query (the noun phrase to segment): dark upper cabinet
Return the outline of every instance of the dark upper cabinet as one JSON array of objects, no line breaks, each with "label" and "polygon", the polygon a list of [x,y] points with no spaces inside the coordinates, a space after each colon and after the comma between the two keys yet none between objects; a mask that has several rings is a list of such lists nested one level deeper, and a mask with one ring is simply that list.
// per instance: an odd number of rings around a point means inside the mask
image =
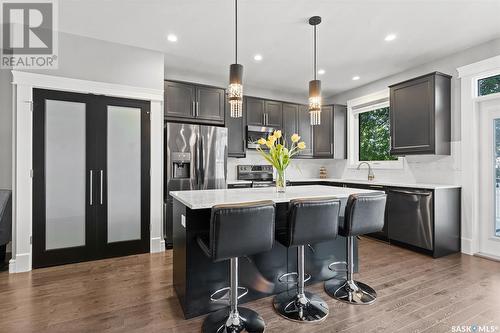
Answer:
[{"label": "dark upper cabinet", "polygon": [[327,158],[334,158],[333,129],[333,106],[323,106],[321,113],[321,121],[320,125],[313,126],[313,151],[314,157]]},{"label": "dark upper cabinet", "polygon": [[165,117],[186,118],[193,118],[195,114],[195,95],[196,93],[195,88],[193,85],[175,82],[166,81],[164,82],[165,106]]},{"label": "dark upper cabinet", "polygon": [[265,126],[277,128],[281,129],[282,127],[283,115],[283,104],[282,102],[272,101],[267,100],[266,102],[265,100]]},{"label": "dark upper cabinet", "polygon": [[225,90],[220,88],[182,83],[178,82],[164,81],[165,107],[165,117],[170,121],[175,121],[214,124],[217,125],[224,124],[225,104]]},{"label": "dark upper cabinet", "polygon": [[242,112],[242,117],[236,118],[230,118],[230,106],[226,104],[226,116],[225,123],[228,130],[228,156],[231,157],[238,157],[236,158],[246,157],[246,106],[244,102]]},{"label": "dark upper cabinet", "polygon": [[307,105],[299,105],[298,115],[297,117],[298,121],[297,130],[298,134],[301,136],[301,140],[306,144],[306,148],[300,152],[298,156],[303,157],[313,157],[313,132],[312,125],[310,125],[310,117]]},{"label": "dark upper cabinet", "polygon": [[283,125],[282,128],[283,134],[289,142],[291,135],[298,132],[298,115],[299,105],[295,104],[284,103],[282,108],[283,112],[283,117],[282,121]]},{"label": "dark upper cabinet", "polygon": [[265,126],[264,116],[265,112],[265,100],[257,98],[247,97],[245,100],[245,105],[247,116],[247,124],[250,126]]},{"label": "dark upper cabinet", "polygon": [[283,103],[283,131],[286,138],[290,143],[290,136],[296,132],[301,138],[300,140],[306,144],[306,148],[299,153],[296,157],[300,158],[313,157],[313,151],[312,128],[310,122],[308,108],[306,105],[302,105]]},{"label": "dark upper cabinet", "polygon": [[251,97],[247,97],[245,103],[247,110],[247,124],[250,126],[258,126],[273,127],[278,129],[282,128],[283,117],[282,102],[280,102]]},{"label": "dark upper cabinet", "polygon": [[427,154],[450,155],[451,111],[451,76],[437,72],[435,72],[390,86],[391,134],[391,154],[398,155]]},{"label": "dark upper cabinet", "polygon": [[347,159],[347,106],[343,105],[333,104],[333,143],[334,159]]},{"label": "dark upper cabinet", "polygon": [[196,117],[200,119],[218,121],[224,121],[225,99],[225,91],[224,89],[208,87],[196,87]]}]

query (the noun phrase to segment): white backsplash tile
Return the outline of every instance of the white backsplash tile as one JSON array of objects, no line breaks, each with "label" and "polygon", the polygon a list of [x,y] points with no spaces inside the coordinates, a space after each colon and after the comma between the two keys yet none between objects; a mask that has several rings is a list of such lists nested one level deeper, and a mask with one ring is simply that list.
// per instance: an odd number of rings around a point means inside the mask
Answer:
[{"label": "white backsplash tile", "polygon": [[[461,184],[460,147],[460,142],[452,142],[451,148],[452,156],[421,155],[405,156],[403,169],[390,170],[386,169],[374,169],[376,180],[392,182],[413,183],[444,184]],[[301,178],[319,178],[319,168],[323,166],[326,168],[329,178],[360,179],[365,179],[367,176],[366,166],[359,170],[347,167],[347,160],[317,159],[294,159],[287,170],[287,178],[291,180]],[[236,180],[236,166],[240,164],[267,164],[261,156],[255,151],[247,151],[247,158],[228,158],[228,180]]]}]

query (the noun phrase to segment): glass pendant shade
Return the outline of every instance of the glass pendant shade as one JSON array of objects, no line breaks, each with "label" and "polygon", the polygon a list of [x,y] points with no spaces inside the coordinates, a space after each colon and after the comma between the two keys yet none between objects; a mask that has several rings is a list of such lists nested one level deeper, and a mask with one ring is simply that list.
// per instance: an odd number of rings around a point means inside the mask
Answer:
[{"label": "glass pendant shade", "polygon": [[319,125],[321,122],[321,108],[322,104],[321,91],[321,80],[313,80],[309,82],[309,105],[310,121],[311,125]]},{"label": "glass pendant shade", "polygon": [[228,99],[230,107],[230,118],[237,118],[242,117],[243,87],[242,82],[243,70],[243,66],[240,64],[230,64],[230,76],[228,90]]}]

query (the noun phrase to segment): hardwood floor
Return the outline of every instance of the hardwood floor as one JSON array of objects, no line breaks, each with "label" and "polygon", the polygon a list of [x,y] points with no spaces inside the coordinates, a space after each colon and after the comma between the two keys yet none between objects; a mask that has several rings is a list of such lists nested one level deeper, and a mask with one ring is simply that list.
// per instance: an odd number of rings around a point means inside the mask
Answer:
[{"label": "hardwood floor", "polygon": [[[327,300],[330,307],[330,316],[323,323],[312,325],[303,325],[286,321],[274,313],[270,297],[252,302],[244,305],[260,312],[267,324],[267,332],[452,332],[452,325],[491,325],[500,327],[500,263],[476,257],[458,254],[436,259],[364,238],[360,243],[360,279],[377,290],[379,297],[376,303],[370,306],[352,306],[330,299],[323,291],[322,284],[308,286],[308,290],[314,291]],[[172,286],[172,255],[170,251],[161,254],[141,255],[34,270],[29,273],[11,274],[0,272],[0,332],[163,332],[172,333],[199,332],[204,317],[187,320],[183,319],[181,310]]]}]

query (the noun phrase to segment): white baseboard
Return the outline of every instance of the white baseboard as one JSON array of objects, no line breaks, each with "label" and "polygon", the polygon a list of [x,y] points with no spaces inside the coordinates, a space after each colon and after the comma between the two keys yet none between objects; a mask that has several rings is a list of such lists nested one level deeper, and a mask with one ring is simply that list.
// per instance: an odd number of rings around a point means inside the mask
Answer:
[{"label": "white baseboard", "polygon": [[31,271],[31,257],[30,253],[25,253],[23,254],[17,254],[15,258],[9,260],[9,273],[18,273]]},{"label": "white baseboard", "polygon": [[150,253],[154,253],[163,252],[165,249],[164,239],[161,237],[153,237],[155,238],[151,238],[150,247]]},{"label": "white baseboard", "polygon": [[474,254],[474,252],[472,248],[472,239],[462,237],[461,240],[461,252],[465,254],[472,255]]}]

